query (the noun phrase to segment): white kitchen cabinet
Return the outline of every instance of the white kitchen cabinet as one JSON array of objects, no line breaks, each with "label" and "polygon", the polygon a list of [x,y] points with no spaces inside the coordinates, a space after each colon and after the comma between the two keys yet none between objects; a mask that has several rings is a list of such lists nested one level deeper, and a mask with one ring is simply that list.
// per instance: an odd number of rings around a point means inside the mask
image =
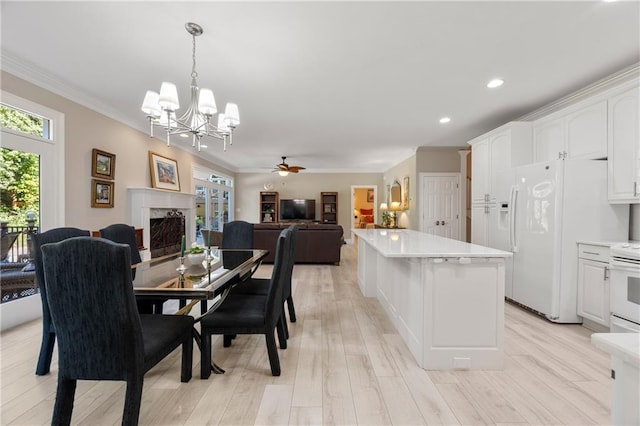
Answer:
[{"label": "white kitchen cabinet", "polygon": [[472,200],[471,241],[475,244],[489,246],[489,235],[491,227],[489,223],[489,212],[496,207],[496,195],[497,181],[506,169],[531,163],[533,155],[532,146],[532,128],[530,122],[511,122],[477,138],[469,142],[472,150],[471,158],[472,164]]},{"label": "white kitchen cabinet", "polygon": [[472,175],[472,185],[471,189],[472,197],[472,204],[488,202],[488,194],[490,193],[489,178],[490,174],[489,161],[489,138],[483,138],[485,139],[476,140],[472,145],[472,155],[471,159],[472,165],[471,171]]},{"label": "white kitchen cabinet", "polygon": [[608,328],[609,327],[610,309],[609,302],[610,298],[609,281],[609,269],[608,265],[609,257],[609,248],[605,246],[586,244],[578,244],[578,293],[577,314],[585,319]]},{"label": "white kitchen cabinet", "polygon": [[600,100],[595,102],[589,100],[587,104],[581,103],[539,120],[534,123],[534,153],[535,163],[563,158],[602,159],[607,157],[607,100]]},{"label": "white kitchen cabinet", "polygon": [[609,119],[608,132],[608,198],[611,203],[640,203],[640,138],[639,129],[640,125],[639,90],[638,86],[610,98],[608,102],[608,115]]}]

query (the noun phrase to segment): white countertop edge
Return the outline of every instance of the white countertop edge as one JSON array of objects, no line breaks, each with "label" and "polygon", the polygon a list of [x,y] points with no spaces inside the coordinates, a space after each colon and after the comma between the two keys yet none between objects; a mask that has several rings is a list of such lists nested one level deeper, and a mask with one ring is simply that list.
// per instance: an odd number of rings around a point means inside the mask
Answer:
[{"label": "white countertop edge", "polygon": [[602,241],[582,240],[578,240],[577,239],[576,244],[583,244],[587,245],[607,247],[611,248],[612,246],[625,243],[632,244],[636,244],[640,243],[639,241],[632,240],[624,241]]},{"label": "white countertop edge", "polygon": [[640,333],[594,333],[591,337],[591,344],[612,355],[620,358],[627,363],[635,366],[636,367],[640,367]]}]

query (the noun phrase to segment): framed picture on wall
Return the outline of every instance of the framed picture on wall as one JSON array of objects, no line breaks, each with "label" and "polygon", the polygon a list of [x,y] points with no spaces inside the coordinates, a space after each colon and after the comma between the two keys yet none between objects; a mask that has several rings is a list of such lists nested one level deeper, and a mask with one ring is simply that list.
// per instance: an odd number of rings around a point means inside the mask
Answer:
[{"label": "framed picture on wall", "polygon": [[95,179],[91,179],[91,207],[96,208],[114,208],[114,182],[110,181],[106,181]]},{"label": "framed picture on wall", "polygon": [[409,176],[405,176],[403,179],[402,192],[402,206],[403,210],[408,210],[409,208]]},{"label": "framed picture on wall", "polygon": [[93,177],[110,180],[115,180],[115,161],[116,155],[103,151],[94,148],[92,151],[92,165],[91,174]]},{"label": "framed picture on wall", "polygon": [[367,192],[367,202],[372,203],[374,202],[374,190],[372,189],[368,189]]},{"label": "framed picture on wall", "polygon": [[151,179],[152,188],[163,189],[167,190],[180,191],[180,186],[178,170],[178,166],[176,160],[163,156],[155,152],[149,151],[149,160]]}]

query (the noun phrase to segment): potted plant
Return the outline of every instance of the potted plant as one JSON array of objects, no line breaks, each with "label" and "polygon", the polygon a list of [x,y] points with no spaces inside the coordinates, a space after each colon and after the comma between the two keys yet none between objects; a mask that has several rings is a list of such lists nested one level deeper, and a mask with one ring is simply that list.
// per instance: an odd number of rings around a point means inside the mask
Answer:
[{"label": "potted plant", "polygon": [[205,253],[204,248],[193,245],[187,252],[187,259],[190,266],[188,267],[187,272],[190,275],[200,275],[204,273],[205,269],[203,265],[205,258]]}]

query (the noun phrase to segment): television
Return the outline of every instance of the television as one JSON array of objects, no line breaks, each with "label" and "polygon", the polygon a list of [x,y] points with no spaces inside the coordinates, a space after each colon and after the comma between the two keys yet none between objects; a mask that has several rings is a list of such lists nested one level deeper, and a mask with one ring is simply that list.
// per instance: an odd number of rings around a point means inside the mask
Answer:
[{"label": "television", "polygon": [[300,199],[281,199],[280,202],[280,212],[279,210],[280,221],[311,221],[315,220],[315,200],[311,199],[306,200]]}]

